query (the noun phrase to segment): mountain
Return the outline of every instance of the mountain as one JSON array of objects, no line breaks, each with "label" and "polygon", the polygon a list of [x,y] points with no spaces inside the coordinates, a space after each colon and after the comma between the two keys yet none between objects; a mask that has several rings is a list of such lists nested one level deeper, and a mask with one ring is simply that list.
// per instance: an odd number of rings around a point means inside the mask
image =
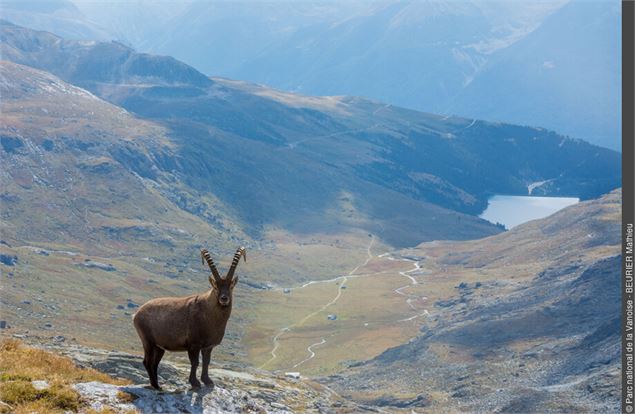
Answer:
[{"label": "mountain", "polygon": [[419,260],[421,271],[409,273],[418,280],[427,298],[428,317],[420,326],[420,334],[407,343],[391,348],[369,361],[356,361],[338,374],[324,379],[327,384],[347,397],[385,406],[469,411],[556,412],[611,412],[619,409],[620,335],[619,310],[621,191],[617,190],[601,198],[571,206],[547,218],[526,223],[502,234],[474,241],[424,243],[400,254]]},{"label": "mountain", "polygon": [[44,1],[32,0],[1,0],[0,5],[2,19],[7,19],[17,24],[24,25],[40,30],[47,30],[70,39],[81,40],[92,39],[105,41],[113,38],[111,32],[88,18],[71,0],[48,0]]},{"label": "mountain", "polygon": [[[174,247],[176,239],[188,240],[185,235],[201,225],[206,215],[194,216],[170,202],[158,183],[160,178],[169,179],[166,172],[173,164],[173,151],[164,128],[136,118],[123,109],[110,104],[84,90],[64,82],[48,73],[5,61],[2,65],[1,80],[3,123],[1,141],[3,166],[2,207],[5,238],[16,240],[46,240],[53,243],[72,243],[82,239],[89,251],[117,253],[123,240],[138,243],[150,237],[152,244],[162,239],[166,246]],[[222,239],[222,209],[216,205],[217,221],[216,228],[205,226],[212,239]],[[171,224],[162,227],[154,217],[170,217]],[[35,217],[40,207],[46,216]],[[180,237],[177,227],[188,229]],[[151,189],[146,180],[156,180]],[[152,251],[154,247],[147,245],[143,250]]]},{"label": "mountain", "polygon": [[240,267],[241,289],[237,289],[239,307],[232,318],[232,328],[224,340],[228,347],[216,354],[220,358],[241,358],[245,345],[240,343],[240,332],[247,322],[250,309],[260,292],[272,285],[335,276],[364,254],[367,233],[291,235],[279,229],[271,229],[260,239],[251,238],[244,230],[247,226],[235,215],[235,211],[209,192],[200,192],[185,184],[177,172],[180,156],[165,127],[142,119],[46,72],[3,60],[0,65],[1,120],[0,139],[0,267],[3,284],[7,289],[2,296],[2,318],[11,328],[10,333],[31,336],[75,338],[85,344],[129,350],[138,348],[138,339],[130,321],[130,314],[142,303],[154,297],[192,294],[210,288],[200,264],[199,249],[204,246],[212,252],[221,269],[226,267],[235,249],[242,244],[248,247],[250,262]]},{"label": "mountain", "polygon": [[[279,40],[274,38],[255,56],[240,63],[238,68],[226,68],[207,59],[207,55],[185,56],[181,51],[180,58],[207,72],[248,80],[306,94],[340,94],[364,96],[400,106],[436,113],[446,114],[448,100],[455,96],[474,78],[493,52],[504,48],[533,29],[545,15],[560,6],[561,2],[541,2],[540,6],[514,5],[520,10],[514,12],[502,2],[450,1],[389,1],[370,5],[363,9],[341,14],[337,19],[307,25],[290,31],[289,35]],[[188,26],[188,36],[197,37],[204,33],[211,39],[218,37],[202,26]],[[180,38],[178,34],[160,47],[175,47]],[[198,12],[211,14],[216,11],[207,9]],[[240,10],[233,13],[243,16]]]},{"label": "mountain", "polygon": [[570,135],[619,150],[621,133],[621,65],[619,57],[621,52],[621,33],[620,4],[616,2],[580,1],[567,4],[546,18],[538,28],[508,48],[496,54],[479,70],[479,74],[449,102],[446,111],[482,118],[504,120],[508,122],[551,127],[564,134]]},{"label": "mountain", "polygon": [[[289,91],[313,95],[356,95],[422,111],[544,127],[614,149],[620,149],[620,3],[594,0],[522,2],[484,1],[436,1],[341,2],[248,2],[155,2],[137,1],[112,4],[107,9],[94,2],[76,1],[77,9],[112,33],[111,39],[121,39],[145,52],[169,55],[192,65],[203,73],[255,82]],[[57,26],[41,27],[23,20],[13,22],[62,34]]]},{"label": "mountain", "polygon": [[[166,129],[177,148],[177,162],[168,168],[176,170],[184,183],[198,191],[211,193],[235,209],[238,218],[254,236],[269,223],[303,233],[359,226],[380,236],[390,244],[401,246],[431,239],[478,237],[498,231],[480,219],[455,213],[480,214],[492,194],[527,194],[527,185],[541,180],[549,183],[534,190],[536,194],[579,196],[584,199],[595,197],[620,185],[619,154],[540,129],[425,114],[351,96],[312,98],[289,94],[246,83],[207,77],[173,58],[138,53],[119,43],[65,41],[51,34],[4,23],[1,28],[3,58],[46,70],[145,119],[153,120]],[[336,205],[353,204],[353,210],[343,214]]]},{"label": "mountain", "polygon": [[[205,245],[224,268],[237,246],[246,244],[250,260],[240,267],[241,281],[228,333],[215,358],[253,364],[265,364],[274,336],[298,315],[318,315],[321,325],[331,320],[320,314],[340,291],[341,278],[351,277],[342,302],[349,316],[363,308],[365,315],[384,314],[380,326],[398,325],[394,340],[374,341],[381,329],[371,331],[340,312],[339,322],[357,326],[343,341],[359,338],[373,343],[361,350],[344,345],[333,357],[329,369],[338,369],[346,352],[372,357],[411,338],[418,320],[402,328],[386,315],[404,320],[406,301],[394,292],[404,264],[376,254],[434,239],[468,240],[500,233],[503,229],[476,217],[493,193],[527,194],[528,184],[552,179],[533,191],[591,198],[620,186],[620,154],[544,130],[422,113],[356,97],[310,97],[291,94],[245,82],[209,77],[172,58],[139,53],[118,42],[72,41],[4,22],[0,25],[1,79],[0,161],[3,167],[0,177],[1,231],[0,260],[4,284],[10,287],[2,297],[3,317],[12,333],[52,341],[59,337],[97,347],[139,351],[139,343],[129,318],[137,306],[154,297],[189,295],[209,288],[197,251]],[[306,335],[291,349],[284,344],[279,355],[291,352],[296,364],[304,358]],[[354,272],[376,274],[375,266],[393,278],[366,280]],[[383,292],[379,301],[362,293]],[[355,282],[375,287],[363,290]]]}]

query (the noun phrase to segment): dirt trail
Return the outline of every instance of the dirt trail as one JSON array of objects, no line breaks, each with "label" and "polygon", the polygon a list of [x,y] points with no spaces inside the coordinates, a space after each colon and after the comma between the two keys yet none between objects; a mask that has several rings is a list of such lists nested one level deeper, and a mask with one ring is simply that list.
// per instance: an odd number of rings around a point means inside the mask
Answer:
[{"label": "dirt trail", "polygon": [[310,353],[309,357],[306,358],[293,366],[293,368],[295,368],[310,360],[315,357],[315,352],[313,352],[312,348],[316,346],[322,345],[326,343],[326,340],[323,338],[321,338],[321,341],[316,343],[312,344],[306,348],[309,353]]},{"label": "dirt trail", "polygon": [[[296,322],[280,329],[272,339],[272,343],[271,358],[261,365],[259,368],[264,369],[278,357],[277,352],[280,346],[280,338],[294,328],[298,328],[305,324],[308,320],[323,312],[329,307],[335,304],[341,297],[348,279],[376,276],[374,273],[364,274],[356,274],[357,271],[365,266],[374,258],[385,258],[392,261],[403,261],[413,263],[413,268],[409,270],[397,272],[402,276],[408,279],[410,283],[394,289],[395,293],[405,297],[407,305],[414,311],[419,313],[406,318],[395,321],[398,322],[406,322],[428,315],[428,311],[424,309],[422,312],[411,303],[415,300],[425,300],[426,298],[403,292],[406,289],[418,284],[418,280],[409,273],[417,272],[421,269],[419,261],[405,258],[393,258],[388,252],[377,256],[373,256],[371,249],[375,241],[375,237],[371,235],[371,240],[367,248],[367,257],[364,262],[360,264],[353,269],[346,275],[326,280],[312,281],[307,282],[295,289],[300,289],[305,288],[314,284],[340,282],[335,296],[328,302],[316,310],[308,314]],[[308,357],[294,365],[294,369],[312,359],[316,357],[315,347],[323,345],[328,341],[324,338],[320,338],[320,341],[309,345],[306,349]]]},{"label": "dirt trail", "polygon": [[331,138],[337,136],[358,133],[369,131],[373,129],[377,128],[382,125],[377,123],[369,127],[349,130],[341,131],[325,135],[316,136],[304,138],[294,142],[289,142],[286,146],[278,148],[278,150],[283,150],[288,149],[293,150],[299,145],[306,142],[321,139]]},{"label": "dirt trail", "polygon": [[[279,340],[282,335],[288,332],[293,328],[302,326],[305,322],[314,316],[324,311],[324,310],[338,301],[342,294],[342,286],[344,286],[349,277],[353,275],[358,269],[366,265],[373,257],[371,250],[371,248],[375,240],[375,236],[371,236],[371,240],[367,248],[367,257],[364,262],[353,269],[345,276],[341,276],[333,279],[322,281],[314,281],[308,282],[298,288],[299,289],[304,288],[313,284],[331,282],[341,280],[336,296],[332,300],[321,307],[317,310],[309,314],[294,324],[281,328],[277,334],[272,338],[273,347],[271,352],[271,358],[259,367],[262,369],[277,358],[276,352],[279,347]],[[313,352],[309,349],[312,345],[306,348],[310,354]]]}]

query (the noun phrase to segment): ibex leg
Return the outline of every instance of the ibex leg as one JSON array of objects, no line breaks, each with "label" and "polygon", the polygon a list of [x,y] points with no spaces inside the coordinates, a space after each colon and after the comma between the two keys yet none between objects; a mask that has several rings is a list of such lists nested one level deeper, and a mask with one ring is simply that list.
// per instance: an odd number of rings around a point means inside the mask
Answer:
[{"label": "ibex leg", "polygon": [[189,379],[190,384],[194,388],[200,388],[201,384],[196,377],[196,373],[199,362],[199,356],[200,350],[194,350],[188,351],[188,355],[191,365],[191,369]]},{"label": "ibex leg", "polygon": [[214,347],[212,347],[202,350],[202,370],[201,379],[205,385],[213,387],[214,383],[210,378],[208,374],[208,369],[211,357],[211,353]]},{"label": "ibex leg", "polygon": [[152,372],[151,377],[151,382],[154,388],[160,389],[158,382],[158,367],[161,360],[165,352],[162,348],[155,347],[152,352],[151,367]]}]

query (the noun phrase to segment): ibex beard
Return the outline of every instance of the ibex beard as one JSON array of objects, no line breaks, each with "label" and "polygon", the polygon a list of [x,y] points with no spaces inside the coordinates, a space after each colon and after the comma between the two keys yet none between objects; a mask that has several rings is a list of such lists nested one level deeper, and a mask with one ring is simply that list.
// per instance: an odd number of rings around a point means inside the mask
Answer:
[{"label": "ibex beard", "polygon": [[170,297],[153,299],[142,305],[133,317],[133,322],[144,349],[144,364],[153,388],[160,389],[158,381],[158,367],[165,351],[187,351],[191,365],[189,381],[194,389],[202,386],[196,376],[200,353],[202,357],[202,366],[201,381],[208,386],[214,385],[208,374],[208,370],[212,349],[221,343],[232,308],[233,298],[233,290],[238,281],[234,274],[241,257],[246,261],[246,251],[243,246],[236,251],[231,265],[225,277],[221,277],[211,256],[207,250],[201,250],[201,257],[209,266],[211,274],[208,278],[212,288],[205,293],[184,297]]}]

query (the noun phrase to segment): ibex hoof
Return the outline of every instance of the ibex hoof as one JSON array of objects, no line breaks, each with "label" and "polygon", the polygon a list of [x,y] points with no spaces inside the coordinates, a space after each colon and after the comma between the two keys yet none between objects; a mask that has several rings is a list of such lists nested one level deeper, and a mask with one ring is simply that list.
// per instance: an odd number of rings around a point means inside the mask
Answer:
[{"label": "ibex hoof", "polygon": [[209,378],[201,378],[201,379],[206,386],[210,387],[214,387],[214,382]]},{"label": "ibex hoof", "polygon": [[193,389],[196,389],[201,387],[201,382],[195,379],[193,381],[191,378],[190,383]]}]

